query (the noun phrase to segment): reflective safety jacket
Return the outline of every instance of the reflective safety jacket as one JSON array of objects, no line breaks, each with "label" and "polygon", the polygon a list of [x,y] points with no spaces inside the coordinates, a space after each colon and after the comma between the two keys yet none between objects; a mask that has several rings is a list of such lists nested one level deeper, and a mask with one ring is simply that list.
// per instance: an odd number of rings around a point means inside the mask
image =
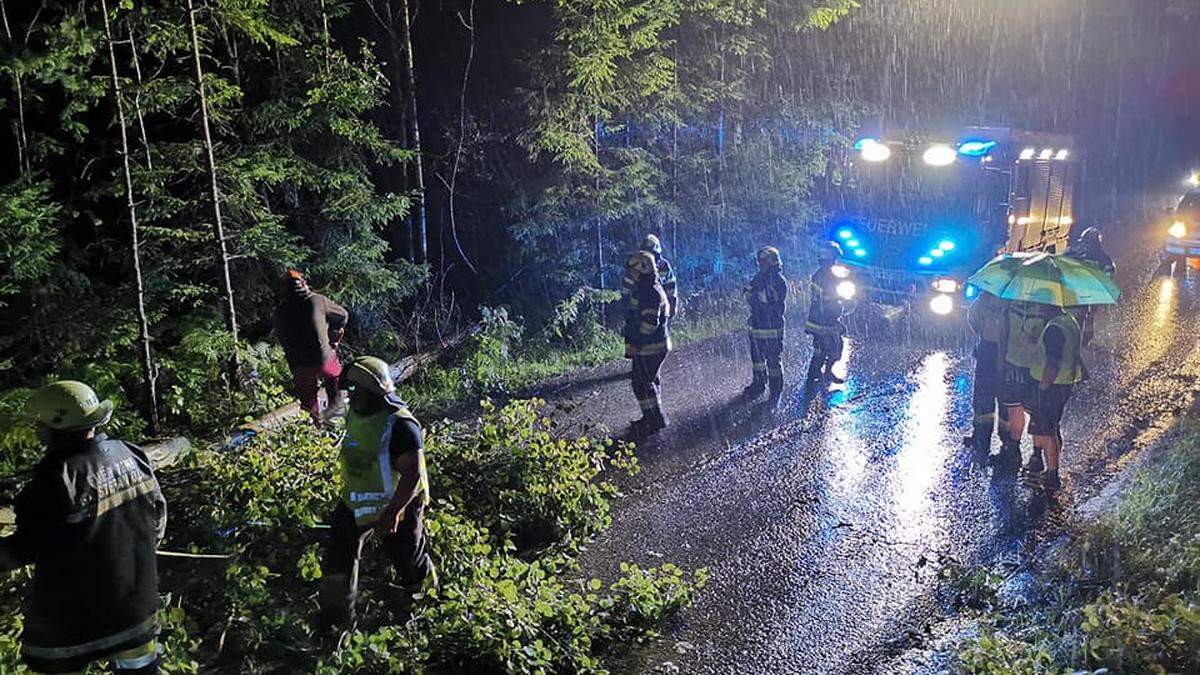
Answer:
[{"label": "reflective safety jacket", "polygon": [[[660,255],[656,255],[652,252],[648,251],[655,256],[658,280],[667,298],[671,317],[675,316],[678,306],[678,299],[677,280],[672,266],[669,261]],[[627,269],[623,279],[621,293],[623,306],[627,308],[627,313],[638,314],[637,302],[635,290],[637,280],[632,271]]]},{"label": "reflective safety jacket", "polygon": [[630,358],[641,355],[665,354],[672,348],[668,326],[670,311],[668,300],[661,286],[656,283],[641,282],[635,287],[633,298],[638,308],[636,314],[627,314],[624,332],[626,348],[626,356]]},{"label": "reflective safety jacket", "polygon": [[1007,313],[1008,332],[1005,347],[1005,358],[1008,363],[1019,368],[1030,368],[1036,359],[1040,348],[1041,337],[1046,324],[1046,312],[1042,305],[1024,302],[1012,302]]},{"label": "reflective safety jacket", "polygon": [[995,296],[988,293],[982,293],[969,308],[968,321],[971,327],[981,341],[999,343],[1003,336],[1003,323],[1007,319],[1005,302]]},{"label": "reflective safety jacket", "polygon": [[[1030,375],[1037,383],[1042,380],[1049,361],[1049,355],[1055,351],[1060,351],[1058,361],[1059,367],[1052,385],[1073,385],[1083,380],[1083,366],[1080,353],[1081,337],[1081,329],[1074,317],[1066,313],[1051,318],[1047,323],[1039,339],[1039,346],[1033,363],[1030,368]],[[1057,349],[1047,344],[1047,336],[1054,329],[1061,331],[1062,339],[1061,349]]]},{"label": "reflective safety jacket", "polygon": [[0,541],[0,545],[16,562],[33,564],[33,577],[25,600],[22,650],[27,657],[43,662],[97,659],[150,641],[158,632],[157,613],[159,605],[156,548],[166,528],[166,504],[146,454],[133,445],[99,435],[78,444],[50,449],[34,470],[33,476],[15,500],[16,534]]},{"label": "reflective safety jacket", "polygon": [[[391,438],[395,424],[401,420],[408,420],[419,425],[418,421],[406,406],[395,401],[389,401],[390,405],[370,415],[362,415],[350,410],[346,416],[346,434],[340,449],[340,464],[342,484],[342,500],[353,513],[358,526],[373,525],[391,500],[402,477],[392,467]],[[423,451],[419,456],[419,469],[418,498],[429,504],[429,484]]]},{"label": "reflective safety jacket", "polygon": [[756,339],[780,339],[784,336],[786,304],[788,289],[786,280],[778,268],[767,271],[760,271],[743,290],[750,308],[749,325],[751,329],[751,336]]},{"label": "reflective safety jacket", "polygon": [[837,284],[842,281],[833,274],[831,265],[825,265],[817,270],[811,277],[809,281],[810,305],[805,331],[814,335],[829,334],[842,334],[845,329],[840,320],[845,313],[844,305],[836,293]]}]

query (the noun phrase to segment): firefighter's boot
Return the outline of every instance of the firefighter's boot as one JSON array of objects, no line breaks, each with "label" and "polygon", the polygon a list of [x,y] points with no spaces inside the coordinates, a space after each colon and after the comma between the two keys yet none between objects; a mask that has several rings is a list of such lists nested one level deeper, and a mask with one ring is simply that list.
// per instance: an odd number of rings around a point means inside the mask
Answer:
[{"label": "firefighter's boot", "polygon": [[743,399],[750,400],[754,400],[763,394],[766,388],[766,384],[763,377],[759,372],[755,372],[752,382],[743,389],[741,395]]}]

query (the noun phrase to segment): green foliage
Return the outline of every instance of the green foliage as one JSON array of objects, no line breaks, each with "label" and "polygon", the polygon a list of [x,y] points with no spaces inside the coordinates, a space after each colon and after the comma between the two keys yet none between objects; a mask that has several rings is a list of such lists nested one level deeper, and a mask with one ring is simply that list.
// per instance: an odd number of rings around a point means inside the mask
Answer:
[{"label": "green foliage", "polygon": [[[489,401],[483,401],[483,418],[479,428],[462,437],[440,437],[429,457],[439,465],[438,494],[444,492],[495,538],[493,545],[501,548],[511,537],[520,542],[552,542],[575,545],[610,525],[609,500],[615,493],[614,485],[598,480],[608,463],[633,473],[638,468],[630,445],[585,438],[571,440],[554,437],[549,419],[541,417],[543,401],[514,401],[500,410]],[[446,440],[450,452],[439,455]]]},{"label": "green foliage", "polygon": [[1200,519],[1194,506],[1200,498],[1200,455],[1196,452],[1200,434],[1193,422],[1185,427],[1173,451],[1164,461],[1139,472],[1117,508],[1081,532],[1060,553],[1046,580],[1049,601],[1030,610],[992,615],[986,619],[984,633],[962,646],[957,655],[964,673],[1066,673],[1083,669],[1130,673],[1193,672],[1200,668]]},{"label": "green foliage", "polygon": [[[392,592],[384,554],[369,546],[362,567],[357,630],[336,650],[319,650],[312,626],[315,595],[320,578],[320,524],[337,498],[338,437],[305,424],[294,425],[225,453],[201,452],[191,458],[189,466],[160,475],[172,514],[164,549],[231,555],[229,562],[160,560],[165,673],[214,672],[603,672],[603,658],[612,647],[648,638],[661,618],[690,603],[707,578],[703,570],[690,575],[670,564],[648,569],[623,564],[619,578],[608,581],[581,578],[576,563],[578,546],[607,525],[614,487],[603,480],[607,469],[635,470],[630,448],[595,439],[556,439],[538,401],[515,401],[500,409],[487,403],[477,426],[437,425],[427,433],[426,444],[434,501],[426,515],[426,528],[441,588],[415,600],[410,620],[399,624],[388,605]],[[16,609],[19,590],[28,580],[28,569],[0,578],[0,611],[7,620],[0,634],[0,668],[15,666],[20,616]],[[538,534],[536,543],[523,536],[533,530]]]}]

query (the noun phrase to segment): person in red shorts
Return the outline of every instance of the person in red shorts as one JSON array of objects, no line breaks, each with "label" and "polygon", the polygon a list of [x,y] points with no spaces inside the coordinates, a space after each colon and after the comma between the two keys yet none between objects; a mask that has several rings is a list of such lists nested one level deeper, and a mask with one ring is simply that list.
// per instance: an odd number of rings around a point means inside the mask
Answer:
[{"label": "person in red shorts", "polygon": [[335,347],[336,341],[344,331],[348,318],[346,310],[326,297],[311,290],[299,271],[289,270],[283,279],[283,298],[276,310],[274,320],[275,330],[293,375],[295,388],[302,410],[307,411],[315,423],[323,422],[317,393],[323,385],[327,395],[327,417],[344,408],[338,382],[341,370]]}]

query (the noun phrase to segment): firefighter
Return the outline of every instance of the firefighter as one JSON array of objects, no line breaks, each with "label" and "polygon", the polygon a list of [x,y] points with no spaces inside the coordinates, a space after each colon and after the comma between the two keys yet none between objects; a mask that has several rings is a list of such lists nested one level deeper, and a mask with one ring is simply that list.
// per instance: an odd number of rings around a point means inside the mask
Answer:
[{"label": "firefighter", "polygon": [[634,432],[644,436],[654,434],[667,426],[668,422],[661,410],[659,373],[663,362],[671,348],[668,325],[670,305],[665,292],[659,282],[654,256],[643,250],[632,255],[627,268],[634,276],[632,301],[638,309],[636,315],[627,315],[625,328],[626,356],[632,359],[632,386],[643,416],[632,424]]},{"label": "firefighter", "polygon": [[343,407],[338,382],[341,369],[335,346],[344,332],[348,317],[347,311],[326,297],[311,290],[303,276],[297,270],[289,270],[283,280],[283,297],[275,312],[274,321],[275,329],[294,379],[295,388],[302,408],[315,423],[323,422],[318,400],[318,390],[323,386],[327,395],[326,418],[342,412]]},{"label": "firefighter", "polygon": [[1000,403],[1001,371],[998,367],[999,344],[1007,309],[1005,302],[990,293],[982,293],[969,308],[968,321],[979,340],[974,350],[975,364],[973,391],[973,429],[971,435],[964,437],[964,444],[975,449],[980,455],[987,456],[990,452],[993,429],[998,433],[1002,446],[1009,443],[1009,421],[1008,408]]},{"label": "firefighter", "polygon": [[1052,315],[1041,332],[1030,374],[1036,385],[1029,427],[1035,450],[1023,470],[1032,483],[1039,484],[1050,493],[1060,488],[1059,462],[1063,444],[1060,425],[1066,404],[1072,393],[1075,385],[1083,380],[1084,372],[1081,356],[1082,333],[1079,324],[1068,311],[1052,307]]},{"label": "firefighter", "polygon": [[774,247],[766,246],[758,250],[756,258],[758,269],[757,274],[743,290],[750,308],[749,325],[750,352],[752,364],[752,381],[743,391],[743,396],[748,399],[756,399],[769,387],[769,407],[776,407],[782,394],[783,380],[782,354],[785,323],[786,301],[788,290],[787,281],[783,274],[780,252]]},{"label": "firefighter", "polygon": [[110,401],[100,401],[90,387],[77,381],[61,381],[41,387],[32,394],[25,407],[47,452],[33,470],[31,479],[15,500],[16,533],[0,540],[0,572],[33,564],[32,580],[24,604],[24,626],[21,637],[23,660],[32,671],[47,673],[83,672],[94,661],[109,660],[116,673],[158,673],[157,614],[159,604],[156,551],[166,527],[166,504],[148,458],[140,448],[97,432],[110,420],[114,408]]},{"label": "firefighter", "polygon": [[804,331],[813,337],[813,354],[805,379],[805,390],[811,391],[825,382],[839,384],[845,381],[832,372],[832,366],[841,359],[844,351],[844,337],[846,330],[841,318],[846,314],[846,299],[839,297],[837,290],[838,285],[845,281],[849,270],[837,264],[842,250],[835,242],[827,242],[818,251],[818,268],[809,280],[810,306]]},{"label": "firefighter", "polygon": [[[1112,277],[1115,273],[1115,263],[1104,247],[1102,235],[1096,227],[1089,227],[1082,232],[1077,245],[1068,249],[1067,255],[1092,263]],[[1096,318],[1100,310],[1096,307],[1083,306],[1073,308],[1069,311],[1077,320],[1082,330],[1082,345],[1089,345],[1094,335]]]},{"label": "firefighter", "polygon": [[[653,234],[647,234],[640,245],[639,252],[646,252],[653,255],[659,280],[668,300],[671,317],[677,316],[679,302],[676,277],[672,265],[662,254],[662,246],[658,237]],[[622,299],[629,312],[636,315],[638,309],[633,305],[636,282],[636,274],[627,269],[622,285]],[[636,253],[630,257],[628,261],[633,261],[636,257]]]},{"label": "firefighter", "polygon": [[345,435],[340,448],[340,498],[330,518],[331,531],[323,561],[323,580],[319,599],[322,623],[326,628],[347,627],[354,619],[359,565],[364,546],[373,536],[380,540],[403,587],[399,610],[406,610],[415,593],[438,584],[435,567],[428,552],[424,528],[424,511],[430,500],[421,425],[398,394],[388,364],[379,358],[364,356],[349,363],[342,378],[350,395]]},{"label": "firefighter", "polygon": [[1039,341],[1046,324],[1048,306],[1026,302],[1010,302],[1001,327],[1001,337],[997,358],[997,367],[1002,371],[1001,395],[1002,403],[1007,407],[1009,416],[1009,440],[1002,447],[995,460],[1000,469],[1015,471],[1020,465],[1020,444],[1026,425],[1026,410],[1033,407],[1033,398],[1036,393],[1036,385],[1031,378],[1029,370],[1036,359]]}]

